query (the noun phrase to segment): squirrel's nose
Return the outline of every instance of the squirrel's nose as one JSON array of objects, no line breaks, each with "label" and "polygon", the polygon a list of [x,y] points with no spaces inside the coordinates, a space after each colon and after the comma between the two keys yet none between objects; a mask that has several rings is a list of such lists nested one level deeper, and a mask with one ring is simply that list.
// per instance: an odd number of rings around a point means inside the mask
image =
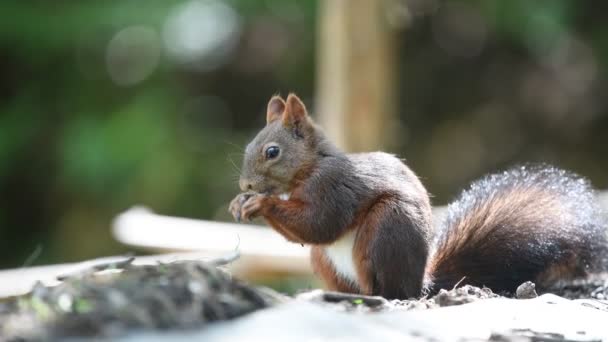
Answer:
[{"label": "squirrel's nose", "polygon": [[246,192],[252,190],[253,186],[251,182],[249,180],[240,178],[242,179],[239,180],[239,184],[241,191]]}]

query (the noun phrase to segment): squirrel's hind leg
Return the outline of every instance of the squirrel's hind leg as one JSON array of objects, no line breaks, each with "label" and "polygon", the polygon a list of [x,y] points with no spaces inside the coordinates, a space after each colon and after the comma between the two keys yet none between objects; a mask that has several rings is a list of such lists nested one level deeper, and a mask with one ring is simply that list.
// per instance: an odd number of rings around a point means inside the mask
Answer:
[{"label": "squirrel's hind leg", "polygon": [[421,208],[403,201],[397,198],[387,198],[376,203],[367,213],[357,228],[358,232],[353,254],[358,269],[359,281],[365,294],[378,295],[391,299],[403,299],[421,296],[424,274],[431,236],[430,215],[426,215],[430,208]]}]

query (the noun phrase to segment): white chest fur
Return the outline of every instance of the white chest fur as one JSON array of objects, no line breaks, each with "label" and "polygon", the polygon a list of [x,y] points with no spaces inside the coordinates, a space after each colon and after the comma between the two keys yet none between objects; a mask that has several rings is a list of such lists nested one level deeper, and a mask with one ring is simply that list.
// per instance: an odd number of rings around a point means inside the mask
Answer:
[{"label": "white chest fur", "polygon": [[355,231],[351,231],[332,244],[325,247],[325,252],[327,256],[331,261],[339,275],[345,279],[357,283],[357,275],[353,258],[353,250],[355,239]]}]

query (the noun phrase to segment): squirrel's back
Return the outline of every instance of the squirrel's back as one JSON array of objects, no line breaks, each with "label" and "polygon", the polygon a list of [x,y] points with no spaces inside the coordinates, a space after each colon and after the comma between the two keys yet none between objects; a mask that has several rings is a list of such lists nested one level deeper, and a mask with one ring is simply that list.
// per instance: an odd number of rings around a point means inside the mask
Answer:
[{"label": "squirrel's back", "polygon": [[514,292],[517,286],[531,279],[542,289],[560,280],[582,277],[590,273],[605,270],[608,246],[606,217],[597,203],[594,194],[588,181],[566,171],[547,166],[522,166],[497,174],[490,175],[474,183],[449,206],[447,215],[440,227],[434,253],[431,257],[427,269],[428,286],[431,293],[443,288],[451,288],[460,282],[480,286],[486,286],[497,292]]}]

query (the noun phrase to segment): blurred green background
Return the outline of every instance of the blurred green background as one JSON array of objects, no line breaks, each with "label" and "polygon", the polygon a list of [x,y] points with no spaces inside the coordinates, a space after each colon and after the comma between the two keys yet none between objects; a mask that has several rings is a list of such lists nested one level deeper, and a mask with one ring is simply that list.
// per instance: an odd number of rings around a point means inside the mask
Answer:
[{"label": "blurred green background", "polygon": [[[3,1],[0,17],[0,267],[73,261],[127,251],[112,240],[109,229],[113,216],[135,204],[143,204],[162,214],[228,221],[227,204],[236,193],[241,147],[264,125],[266,100],[274,93],[298,92],[314,114],[315,100],[318,5],[316,1],[276,0],[210,0],[36,1]],[[545,161],[587,175],[598,188],[608,188],[606,148],[608,141],[608,28],[605,24],[606,3],[598,1],[557,0],[549,1],[510,0],[488,1],[391,0],[394,11],[387,14],[396,21],[397,85],[400,139],[389,151],[405,157],[432,193],[436,204],[444,204],[469,182],[487,172],[525,161]]]}]

